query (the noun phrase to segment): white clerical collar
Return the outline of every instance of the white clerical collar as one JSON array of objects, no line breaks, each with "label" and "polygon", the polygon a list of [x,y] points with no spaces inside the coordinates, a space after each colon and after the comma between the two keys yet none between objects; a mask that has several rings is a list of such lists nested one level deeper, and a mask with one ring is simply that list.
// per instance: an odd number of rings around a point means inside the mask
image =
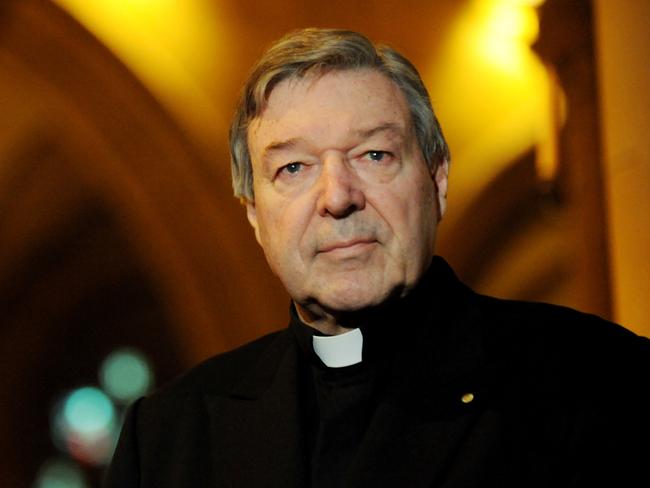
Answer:
[{"label": "white clerical collar", "polygon": [[313,345],[314,351],[327,367],[338,368],[349,366],[360,363],[362,359],[363,336],[361,330],[357,328],[345,333],[333,336],[313,336]]}]

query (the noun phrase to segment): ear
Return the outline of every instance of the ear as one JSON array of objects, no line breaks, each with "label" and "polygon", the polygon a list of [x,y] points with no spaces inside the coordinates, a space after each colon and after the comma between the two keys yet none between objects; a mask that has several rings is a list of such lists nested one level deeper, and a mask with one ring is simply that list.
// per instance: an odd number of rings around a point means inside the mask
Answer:
[{"label": "ear", "polygon": [[449,168],[449,161],[446,159],[439,163],[432,175],[436,187],[439,213],[438,218],[440,220],[446,212]]},{"label": "ear", "polygon": [[250,224],[253,228],[257,242],[261,245],[260,234],[256,212],[255,202],[250,200],[246,200],[245,204],[247,212],[247,217]]}]

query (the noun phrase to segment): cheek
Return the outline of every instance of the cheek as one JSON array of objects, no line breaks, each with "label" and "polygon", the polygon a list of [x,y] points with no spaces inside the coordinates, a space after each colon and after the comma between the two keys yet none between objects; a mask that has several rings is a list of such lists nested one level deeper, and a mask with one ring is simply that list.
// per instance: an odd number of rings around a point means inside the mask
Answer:
[{"label": "cheek", "polygon": [[270,207],[268,202],[258,201],[257,210],[257,224],[260,242],[261,245],[267,255],[275,252],[276,243],[274,242],[279,238],[278,234],[281,233],[281,226],[278,221],[279,213],[267,211]]},{"label": "cheek", "polygon": [[411,197],[406,202],[409,225],[409,233],[413,240],[408,244],[412,246],[431,245],[430,241],[434,238],[437,221],[437,203],[434,184],[429,178],[420,180],[414,192],[410,192]]},{"label": "cheek", "polygon": [[272,203],[267,203],[267,208],[271,208],[274,210],[265,212],[261,215],[260,224],[260,233],[264,250],[279,256],[289,249],[296,249],[304,232],[305,219],[303,213],[301,213],[299,205],[294,204]]},{"label": "cheek", "polygon": [[432,180],[428,176],[428,174],[423,174],[411,184],[406,186],[402,193],[404,200],[403,205],[407,208],[406,213],[411,221],[424,222],[428,221],[427,215],[435,216],[436,208],[435,187]]}]

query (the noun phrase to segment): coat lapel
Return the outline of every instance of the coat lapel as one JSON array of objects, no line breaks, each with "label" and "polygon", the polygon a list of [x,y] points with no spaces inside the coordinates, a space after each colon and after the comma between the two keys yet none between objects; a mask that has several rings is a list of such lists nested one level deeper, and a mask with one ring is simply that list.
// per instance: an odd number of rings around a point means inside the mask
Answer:
[{"label": "coat lapel", "polygon": [[377,413],[358,455],[351,474],[349,486],[387,487],[392,486],[424,487],[441,486],[437,481],[442,480],[452,461],[451,453],[456,452],[458,447],[471,429],[476,416],[474,412],[468,412],[453,419],[428,419],[415,418],[408,412],[390,405],[383,405]]},{"label": "coat lapel", "polygon": [[206,398],[211,418],[213,469],[216,486],[262,486],[303,487],[308,485],[308,475],[306,463],[306,435],[301,429],[304,412],[298,397],[300,378],[299,356],[295,342],[290,336],[290,331],[284,331],[260,357],[258,361],[235,387],[230,395],[210,396]]},{"label": "coat lapel", "polygon": [[481,486],[480,477],[476,471],[477,467],[486,465],[486,459],[492,454],[484,439],[499,438],[492,435],[499,427],[499,419],[489,412],[487,406],[490,390],[483,375],[474,375],[443,385],[429,385],[429,390],[421,391],[419,398],[395,397],[387,399],[379,405],[353,465],[349,486],[371,486],[376,487],[401,486],[418,487],[447,486],[451,479],[455,483],[464,480],[459,486]]}]

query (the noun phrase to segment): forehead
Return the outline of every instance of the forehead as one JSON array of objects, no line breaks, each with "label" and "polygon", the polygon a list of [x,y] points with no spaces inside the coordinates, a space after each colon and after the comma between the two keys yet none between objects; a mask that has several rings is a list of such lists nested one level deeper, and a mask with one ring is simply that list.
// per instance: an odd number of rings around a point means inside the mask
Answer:
[{"label": "forehead", "polygon": [[343,136],[353,128],[358,131],[370,130],[376,126],[390,124],[399,127],[406,133],[410,131],[411,119],[406,99],[397,85],[384,74],[375,69],[360,69],[328,72],[324,74],[309,75],[303,78],[290,78],[282,81],[273,89],[261,114],[250,123],[248,132],[249,146],[253,157],[257,146],[271,140],[278,140],[308,136],[313,138]]}]

